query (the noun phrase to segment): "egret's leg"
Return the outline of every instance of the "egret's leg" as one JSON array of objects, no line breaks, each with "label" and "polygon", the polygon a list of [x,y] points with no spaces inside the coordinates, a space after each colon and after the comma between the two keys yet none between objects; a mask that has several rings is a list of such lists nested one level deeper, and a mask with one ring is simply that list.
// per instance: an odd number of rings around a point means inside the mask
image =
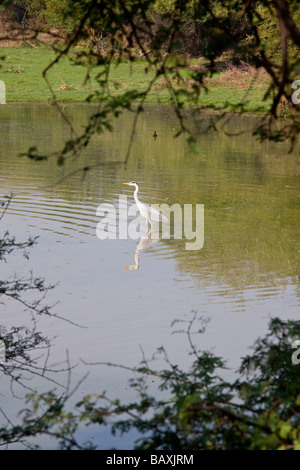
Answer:
[{"label": "egret's leg", "polygon": [[153,227],[151,220],[152,219],[148,219],[148,220],[150,224],[150,228],[147,234],[148,237],[151,232]]},{"label": "egret's leg", "polygon": [[[151,227],[152,229],[151,224],[152,226],[150,219],[146,219],[147,225],[147,231],[146,236],[148,236],[151,232]],[[148,223],[148,222],[150,222],[150,229]]]},{"label": "egret's leg", "polygon": [[149,231],[149,227],[148,223],[149,219],[146,219],[145,222],[146,234],[148,237],[149,233],[150,231],[151,233],[151,226]]}]

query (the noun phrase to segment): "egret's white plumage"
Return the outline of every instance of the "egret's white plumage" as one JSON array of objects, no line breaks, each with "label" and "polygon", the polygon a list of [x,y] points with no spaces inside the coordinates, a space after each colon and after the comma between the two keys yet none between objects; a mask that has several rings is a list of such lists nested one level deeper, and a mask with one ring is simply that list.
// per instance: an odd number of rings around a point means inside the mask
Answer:
[{"label": "egret's white plumage", "polygon": [[149,222],[152,228],[152,222],[150,221],[157,221],[168,222],[168,219],[162,214],[159,211],[152,207],[147,204],[143,203],[138,199],[137,194],[139,190],[139,185],[135,182],[134,181],[127,183],[123,183],[123,184],[135,187],[134,196],[135,201],[137,206],[139,209],[142,216],[146,219],[146,223]]}]

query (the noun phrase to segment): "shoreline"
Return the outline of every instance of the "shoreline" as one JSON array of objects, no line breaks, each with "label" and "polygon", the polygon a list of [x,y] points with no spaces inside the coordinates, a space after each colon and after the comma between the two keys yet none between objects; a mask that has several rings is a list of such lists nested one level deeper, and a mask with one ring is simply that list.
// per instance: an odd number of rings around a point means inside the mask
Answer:
[{"label": "shoreline", "polygon": [[[256,118],[258,119],[264,117],[264,112],[245,111],[242,115],[237,111],[232,110],[224,111],[224,109],[217,109],[201,108],[197,109],[198,106],[187,103],[185,103],[186,106],[182,108],[182,113],[197,112],[201,115],[219,115],[224,114],[224,118],[231,116],[231,117],[250,118]],[[62,101],[59,100],[55,101],[46,100],[48,101],[20,100],[11,101],[7,100],[5,105],[39,105],[56,106],[56,104],[62,106],[73,105],[99,106],[102,104],[109,102],[109,100],[97,101],[90,102],[82,100],[83,101],[78,100]],[[143,104],[143,106],[161,106],[172,107],[172,102],[146,101]],[[132,103],[133,108],[135,104],[137,107],[139,103],[136,101]],[[125,107],[123,111],[126,111]]]},{"label": "shoreline", "polygon": [[[47,78],[55,96],[55,102],[63,104],[74,103],[88,103],[88,99],[93,103],[109,102],[125,93],[135,91],[140,94],[146,91],[154,71],[145,72],[146,64],[145,59],[140,59],[133,63],[121,62],[112,65],[106,93],[97,98],[100,88],[99,82],[102,69],[98,66],[90,70],[90,77],[85,83],[87,68],[86,64],[74,64],[65,56],[47,72]],[[190,101],[185,97],[181,99],[183,105],[192,109],[201,108],[201,112],[219,113],[223,112],[236,114],[243,113],[251,115],[261,116],[269,110],[270,103],[263,100],[266,89],[266,77],[257,73],[257,83],[253,86],[253,79],[254,69],[249,66],[248,70],[242,67],[229,67],[223,71],[219,71],[205,82],[208,92],[201,87],[197,104]],[[6,85],[6,103],[54,103],[54,98],[42,75],[43,71],[53,59],[53,51],[49,47],[41,46],[35,49],[27,45],[0,49],[1,60],[0,78]],[[160,77],[153,85],[144,103],[171,106],[172,102],[164,77]],[[193,85],[193,81],[187,77],[182,86],[184,91]],[[138,104],[138,99],[131,102]],[[195,67],[194,60],[191,66]]]}]

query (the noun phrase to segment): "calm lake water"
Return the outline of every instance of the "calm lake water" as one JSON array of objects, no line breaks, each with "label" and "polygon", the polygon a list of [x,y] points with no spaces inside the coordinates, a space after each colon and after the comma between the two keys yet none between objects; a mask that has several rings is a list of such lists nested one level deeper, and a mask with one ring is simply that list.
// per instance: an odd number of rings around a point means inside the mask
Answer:
[{"label": "calm lake water", "polygon": [[[190,151],[184,136],[173,138],[179,126],[169,107],[148,105],[138,121],[127,166],[112,163],[125,158],[129,143],[134,117],[132,113],[123,114],[114,124],[114,130],[94,137],[89,147],[75,160],[59,168],[54,159],[36,163],[17,155],[36,145],[42,154],[58,150],[71,133],[55,107],[39,104],[8,104],[0,108],[0,180],[1,194],[13,193],[15,197],[1,222],[1,236],[6,229],[21,242],[31,236],[39,236],[38,244],[30,250],[28,261],[19,254],[12,254],[2,268],[2,276],[17,275],[27,277],[32,273],[58,285],[46,297],[47,304],[55,304],[52,312],[69,321],[53,318],[39,318],[37,329],[52,340],[48,366],[65,368],[67,363],[73,366],[72,381],[74,385],[88,372],[89,374],[78,389],[76,397],[106,390],[108,396],[126,401],[137,398],[128,385],[129,374],[126,370],[92,363],[107,362],[137,367],[144,355],[149,359],[162,344],[174,363],[187,368],[191,361],[187,337],[175,331],[186,327],[185,323],[173,324],[174,320],[190,321],[194,314],[211,319],[204,334],[194,336],[197,348],[212,351],[227,360],[230,374],[234,373],[256,338],[265,334],[270,317],[299,319],[300,162],[299,151],[289,154],[285,144],[258,143],[250,134],[256,118],[234,117],[218,131],[208,128],[209,116],[202,116],[189,123],[198,133],[199,152],[195,154]],[[98,240],[96,229],[99,219],[95,212],[100,204],[112,204],[117,207],[120,196],[126,196],[133,205],[133,188],[121,184],[133,180],[140,184],[140,200],[150,203],[204,204],[204,247],[200,250],[186,250],[186,239],[159,239],[138,252],[139,269],[124,270],[124,266],[136,265],[135,255],[139,240],[117,239]],[[88,428],[83,434],[85,439],[91,439],[101,448],[132,448],[133,435],[112,438],[108,430]],[[30,323],[30,316],[16,301],[1,303],[1,324],[7,331],[12,327]],[[22,409],[22,400],[12,395],[6,376],[1,376],[1,406],[12,419],[16,409]],[[87,105],[73,104],[64,108],[77,130],[81,129],[91,111]],[[39,391],[53,389],[53,384],[32,378],[29,386]],[[20,387],[13,392],[21,398],[27,392]],[[67,382],[67,372],[58,373],[60,382]],[[91,167],[84,177],[79,169],[85,166]],[[44,449],[52,446],[46,439],[42,444]],[[156,141],[151,137],[155,129],[158,135]]]}]

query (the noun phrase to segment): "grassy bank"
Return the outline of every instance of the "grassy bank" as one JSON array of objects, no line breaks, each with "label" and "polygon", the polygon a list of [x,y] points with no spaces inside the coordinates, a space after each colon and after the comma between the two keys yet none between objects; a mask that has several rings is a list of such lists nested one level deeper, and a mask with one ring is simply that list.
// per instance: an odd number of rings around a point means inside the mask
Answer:
[{"label": "grassy bank", "polygon": [[[55,57],[54,52],[46,46],[34,47],[29,45],[0,49],[1,62],[0,79],[6,83],[6,102],[43,102],[52,98],[50,90],[42,76],[42,71]],[[206,81],[209,92],[203,91],[200,98],[199,105],[212,106],[229,109],[234,105],[244,103],[247,111],[254,112],[259,106],[265,111],[270,104],[262,101],[269,79],[263,73],[255,77],[256,72],[250,67],[232,67],[218,73]],[[64,57],[59,63],[54,65],[48,74],[48,78],[58,100],[64,102],[83,101],[92,93],[98,90],[97,75],[101,71],[100,67],[91,70],[90,80],[84,84],[87,68],[83,65],[75,65]],[[147,89],[149,82],[153,76],[152,72],[145,73],[146,62],[142,59],[131,64],[124,62],[112,66],[108,91],[106,98],[131,90],[143,91]],[[147,98],[147,102],[169,102],[170,98],[165,79],[161,78],[154,85]],[[189,86],[188,76],[186,86]],[[194,66],[199,64],[193,62]],[[254,79],[255,83],[251,86]]]}]

